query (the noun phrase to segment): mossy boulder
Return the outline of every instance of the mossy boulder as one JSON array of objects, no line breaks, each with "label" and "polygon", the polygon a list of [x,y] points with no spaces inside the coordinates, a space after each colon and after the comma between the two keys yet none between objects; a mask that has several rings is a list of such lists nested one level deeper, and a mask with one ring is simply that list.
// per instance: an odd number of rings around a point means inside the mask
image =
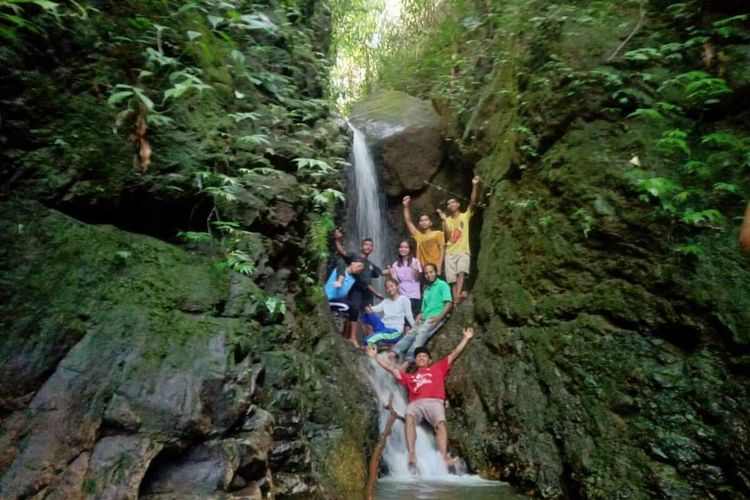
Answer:
[{"label": "mossy boulder", "polygon": [[357,102],[352,108],[350,122],[364,134],[370,147],[381,177],[381,187],[390,196],[396,196],[405,192],[420,190],[425,187],[425,181],[431,180],[440,165],[443,153],[441,120],[431,103],[397,91],[378,91]]},{"label": "mossy boulder", "polygon": [[[13,201],[0,204],[0,232],[5,243],[0,253],[4,300],[0,308],[2,358],[0,390],[4,409],[0,447],[0,486],[8,497],[61,492],[70,497],[86,493],[127,497],[200,491],[208,497],[254,484],[263,491],[284,493],[273,484],[285,485],[295,473],[294,490],[321,498],[362,485],[365,459],[361,446],[368,441],[369,398],[361,398],[362,391],[341,394],[341,388],[361,379],[342,359],[349,356],[323,322],[307,320],[305,328],[288,324],[289,332],[282,334],[279,324],[257,322],[257,313],[224,314],[229,278],[211,259],[145,236],[126,233],[111,226],[89,226],[31,201]],[[357,475],[343,475],[332,465],[343,449],[349,450],[349,460]],[[265,295],[257,285],[243,296],[244,303],[263,303]],[[315,358],[305,353],[313,337],[320,352]],[[263,425],[258,423],[263,415],[274,415]],[[314,409],[325,401],[326,414]],[[286,417],[296,415],[292,424]]]}]

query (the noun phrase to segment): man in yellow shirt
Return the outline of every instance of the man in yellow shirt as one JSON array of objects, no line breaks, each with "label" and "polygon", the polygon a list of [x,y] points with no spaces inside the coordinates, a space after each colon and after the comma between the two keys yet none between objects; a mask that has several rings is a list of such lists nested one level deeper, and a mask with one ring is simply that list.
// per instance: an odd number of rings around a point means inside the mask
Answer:
[{"label": "man in yellow shirt", "polygon": [[408,230],[416,242],[416,256],[422,267],[428,264],[432,264],[436,266],[438,276],[442,274],[445,252],[445,241],[443,231],[432,230],[432,221],[428,214],[421,213],[418,220],[419,228],[413,224],[410,212],[410,204],[411,200],[410,196],[406,196],[402,199],[404,218]]},{"label": "man in yellow shirt", "polygon": [[469,206],[465,212],[460,212],[460,201],[455,197],[448,198],[447,205],[448,214],[438,209],[438,213],[443,221],[443,228],[446,240],[445,271],[446,281],[452,285],[454,302],[457,306],[468,294],[464,289],[465,278],[469,275],[470,262],[469,224],[478,200],[478,185],[481,179],[476,175],[472,180],[472,189]]}]

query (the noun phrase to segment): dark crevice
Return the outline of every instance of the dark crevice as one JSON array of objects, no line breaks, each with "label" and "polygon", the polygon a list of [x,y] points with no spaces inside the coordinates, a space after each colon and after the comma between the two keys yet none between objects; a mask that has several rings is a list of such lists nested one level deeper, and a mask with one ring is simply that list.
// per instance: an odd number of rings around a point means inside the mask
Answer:
[{"label": "dark crevice", "polygon": [[125,191],[117,198],[104,201],[100,199],[84,199],[76,198],[71,201],[59,200],[45,203],[51,208],[56,209],[74,218],[90,224],[108,224],[129,232],[147,235],[172,243],[178,242],[177,233],[181,231],[206,231],[206,221],[213,205],[203,197],[191,196],[169,199],[162,198],[150,192],[148,186],[138,186]]}]

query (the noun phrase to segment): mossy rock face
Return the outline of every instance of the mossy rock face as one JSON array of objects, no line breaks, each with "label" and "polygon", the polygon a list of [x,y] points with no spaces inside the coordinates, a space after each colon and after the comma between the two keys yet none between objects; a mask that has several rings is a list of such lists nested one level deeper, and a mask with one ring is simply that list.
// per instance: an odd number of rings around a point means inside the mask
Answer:
[{"label": "mossy rock face", "polygon": [[[191,488],[210,494],[228,490],[235,476],[248,483],[268,477],[298,473],[302,463],[306,472],[295,480],[295,488],[323,498],[334,492],[362,488],[365,459],[361,444],[368,441],[369,426],[362,423],[371,403],[358,392],[341,394],[339,387],[349,386],[359,377],[340,360],[347,355],[320,321],[307,334],[278,335],[278,325],[261,326],[253,315],[226,315],[223,308],[228,292],[228,272],[218,270],[212,260],[145,236],[128,234],[110,226],[88,226],[33,202],[12,201],[0,205],[0,229],[5,243],[0,253],[0,278],[4,284],[1,311],[3,357],[0,390],[4,410],[0,448],[3,492],[13,496],[57,489],[76,496],[84,487],[97,492],[114,491],[126,495],[186,492],[184,477],[190,477]],[[264,413],[261,404],[275,415],[268,447],[254,429],[255,416]],[[294,347],[296,340],[311,334],[325,338],[319,346],[323,351],[317,359]],[[335,468],[327,469],[345,449],[357,475],[347,475]],[[243,299],[262,303],[264,294],[257,288]],[[321,401],[327,409],[326,417],[314,410]],[[81,477],[81,482],[73,484],[65,477]],[[273,450],[288,449],[276,458]]]},{"label": "mossy rock face", "polygon": [[[701,135],[719,130],[741,138],[748,135],[746,106],[746,26],[732,40],[711,40],[726,62],[701,63],[700,54],[686,54],[679,62],[634,61],[639,51],[686,39],[681,22],[653,5],[646,11],[651,28],[640,32],[611,64],[602,63],[631,30],[639,9],[629,4],[589,5],[512,2],[474,10],[475,18],[496,16],[495,38],[483,40],[488,49],[466,50],[460,55],[478,64],[490,59],[493,70],[482,76],[472,68],[454,70],[463,77],[451,80],[451,89],[477,88],[450,101],[439,74],[424,98],[440,99],[453,134],[462,138],[445,163],[458,166],[470,160],[483,181],[486,204],[474,218],[482,223],[471,251],[476,264],[471,294],[432,342],[436,354],[447,354],[460,340],[463,325],[479,322],[477,335],[455,366],[448,381],[450,442],[481,474],[508,480],[539,496],[549,498],[667,498],[746,497],[750,492],[750,455],[744,444],[750,431],[747,338],[750,327],[747,259],[738,250],[735,227],[747,197],[747,178],[730,177],[744,196],[733,200],[711,195],[694,204],[716,207],[727,217],[711,228],[691,226],[670,210],[667,199],[644,194],[633,178],[661,176],[695,186],[680,173],[685,158],[665,158],[656,145],[667,129],[688,130],[694,151],[701,149]],[[669,99],[685,99],[684,92],[663,92],[642,83],[644,75],[656,81],[694,69],[727,79],[734,91],[712,109],[658,121],[630,115],[637,109],[654,109]],[[691,20],[709,30],[719,14],[705,7]],[[430,61],[455,54],[453,42],[429,51]],[[430,74],[432,67],[414,62],[416,73]],[[443,40],[438,32],[422,46]],[[475,43],[468,33],[460,40]]]}]

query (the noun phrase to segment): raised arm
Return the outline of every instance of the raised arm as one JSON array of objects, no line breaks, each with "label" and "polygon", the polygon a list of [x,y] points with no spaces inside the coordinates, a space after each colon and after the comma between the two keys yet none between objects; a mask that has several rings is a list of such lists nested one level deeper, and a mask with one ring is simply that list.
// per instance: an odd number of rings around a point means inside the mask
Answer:
[{"label": "raised arm", "polygon": [[444,266],[445,258],[445,253],[446,247],[444,234],[443,234],[439,244],[440,252],[439,261],[437,264],[437,274],[442,276],[442,271]]},{"label": "raised arm", "polygon": [[343,235],[340,229],[336,228],[334,231],[334,242],[337,253],[345,257],[347,256],[345,248],[343,244]]},{"label": "raised arm", "polygon": [[402,378],[400,370],[397,369],[391,366],[385,361],[380,358],[377,354],[377,349],[372,346],[368,346],[366,352],[369,357],[374,360],[385,370],[398,380]]},{"label": "raised arm", "polygon": [[465,348],[473,336],[474,332],[473,327],[465,327],[463,330],[463,338],[461,341],[448,356],[449,362],[451,364],[458,358]]},{"label": "raised arm", "polygon": [[410,203],[411,199],[410,196],[405,196],[402,200],[403,210],[403,214],[406,226],[410,234],[414,234],[418,231],[417,227],[413,223],[410,211]]},{"label": "raised arm", "polygon": [[472,179],[472,190],[470,198],[470,203],[468,209],[471,213],[475,210],[478,200],[479,195],[479,191],[478,187],[480,180],[481,180],[479,176],[474,176]]},{"label": "raised arm", "polygon": [[448,227],[446,222],[447,218],[447,216],[443,210],[439,208],[436,211],[442,221],[442,230],[444,234],[444,239],[445,241],[449,241],[451,236],[450,231]]}]

